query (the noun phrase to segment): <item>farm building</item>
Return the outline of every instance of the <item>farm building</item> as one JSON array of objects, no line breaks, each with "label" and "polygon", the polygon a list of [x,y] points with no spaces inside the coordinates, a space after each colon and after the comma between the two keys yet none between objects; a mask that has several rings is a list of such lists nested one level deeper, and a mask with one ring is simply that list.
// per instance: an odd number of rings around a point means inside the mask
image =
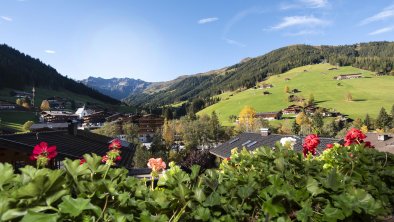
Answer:
[{"label": "farm building", "polygon": [[301,112],[302,111],[302,107],[301,106],[295,105],[293,105],[295,104],[291,105],[284,109],[282,111],[283,114],[297,114]]},{"label": "farm building", "polygon": [[281,119],[282,115],[282,111],[278,111],[280,112],[266,112],[256,113],[255,117],[258,118],[269,120],[276,120],[274,119],[278,120]]},{"label": "farm building", "polygon": [[361,73],[356,73],[358,74],[345,74],[334,77],[334,79],[338,80],[353,79],[357,78],[361,78],[363,77]]},{"label": "farm building", "polygon": [[273,85],[272,84],[268,84],[264,83],[265,84],[262,84],[260,88],[263,89],[273,88]]}]

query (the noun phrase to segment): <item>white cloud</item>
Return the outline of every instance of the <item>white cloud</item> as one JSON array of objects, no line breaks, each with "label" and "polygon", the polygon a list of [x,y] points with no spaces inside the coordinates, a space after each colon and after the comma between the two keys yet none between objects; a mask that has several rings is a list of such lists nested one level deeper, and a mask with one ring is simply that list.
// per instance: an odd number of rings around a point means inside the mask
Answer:
[{"label": "white cloud", "polygon": [[322,32],[321,31],[311,30],[301,30],[301,31],[293,33],[288,33],[284,35],[289,36],[298,36],[311,35],[315,35],[322,34]]},{"label": "white cloud", "polygon": [[2,19],[9,22],[13,21],[13,19],[7,16],[1,16]]},{"label": "white cloud", "polygon": [[394,17],[394,5],[392,5],[384,9],[380,12],[372,16],[367,18],[362,21],[361,21],[360,25],[365,25],[373,22],[385,20],[389,18]]},{"label": "white cloud", "polygon": [[54,50],[50,50],[49,49],[45,50],[45,53],[51,54],[55,54],[56,52]]},{"label": "white cloud", "polygon": [[196,23],[200,24],[204,24],[214,22],[218,20],[218,18],[216,17],[211,17],[209,18],[205,18],[198,20],[198,22]]},{"label": "white cloud", "polygon": [[379,29],[369,33],[369,35],[376,35],[392,31],[394,30],[394,28],[392,25],[391,27],[387,27]]},{"label": "white cloud", "polygon": [[239,47],[246,47],[246,45],[242,43],[232,39],[224,38],[224,39],[226,42],[227,43],[231,45],[235,45]]},{"label": "white cloud", "polygon": [[282,10],[286,10],[304,8],[310,8],[314,9],[319,8],[324,8],[328,6],[329,6],[329,4],[328,0],[298,0],[294,2],[282,2],[279,7],[281,11]]},{"label": "white cloud", "polygon": [[303,5],[309,8],[322,8],[328,6],[328,0],[301,0],[301,3],[303,3]]},{"label": "white cloud", "polygon": [[305,26],[312,27],[320,25],[320,26],[327,25],[331,22],[317,18],[313,16],[293,16],[289,17],[285,17],[281,20],[283,21],[270,29],[278,30],[294,26]]}]

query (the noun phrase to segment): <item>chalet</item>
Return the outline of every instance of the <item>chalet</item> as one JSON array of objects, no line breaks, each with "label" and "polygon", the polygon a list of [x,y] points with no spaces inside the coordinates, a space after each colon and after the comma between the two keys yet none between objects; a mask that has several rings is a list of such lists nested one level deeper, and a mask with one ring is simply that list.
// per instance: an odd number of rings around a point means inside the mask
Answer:
[{"label": "chalet", "polygon": [[46,99],[48,102],[52,110],[53,109],[65,109],[66,103],[67,101],[68,100],[61,97],[55,96],[53,97],[51,97]]},{"label": "chalet", "polygon": [[329,71],[338,70],[338,68],[334,67],[328,69]]},{"label": "chalet", "polygon": [[149,140],[152,138],[155,133],[157,129],[159,129],[163,126],[164,122],[164,118],[160,116],[155,115],[151,114],[149,114],[141,117],[136,120],[139,127],[139,133],[138,131],[140,141],[143,142],[150,142]]},{"label": "chalet", "polygon": [[361,73],[358,73],[354,74],[344,74],[334,77],[334,79],[338,80],[353,79],[357,78],[361,78],[363,77]]},{"label": "chalet", "polygon": [[0,110],[14,110],[18,108],[19,106],[17,104],[2,100],[0,100]]},{"label": "chalet", "polygon": [[262,89],[266,89],[273,88],[273,86],[274,85],[265,83],[263,84],[262,84],[260,88]]},{"label": "chalet", "polygon": [[294,105],[291,105],[284,109],[282,111],[283,114],[297,114],[301,112],[303,108],[303,107],[296,105],[292,104]]},{"label": "chalet", "polygon": [[[79,159],[85,154],[89,154],[94,153],[101,156],[106,154],[109,143],[114,139],[85,131],[77,130],[76,124],[70,124],[67,130],[46,132],[4,135],[0,135],[0,162],[7,162],[13,164],[16,169],[25,165],[36,164],[29,159],[34,147],[34,146],[41,142],[47,142],[49,146],[56,145],[58,154],[51,167],[56,168],[62,167],[60,162],[66,158],[74,160]],[[126,147],[122,147],[121,160],[118,165],[130,168],[133,164],[133,157],[135,150],[135,144],[130,144]]]},{"label": "chalet", "polygon": [[[249,151],[252,151],[262,146],[267,147],[273,148],[278,141],[285,137],[291,137],[297,140],[294,146],[295,151],[301,152],[303,148],[302,145],[304,137],[297,136],[293,135],[289,135],[271,134],[268,129],[262,128],[260,133],[243,133],[216,147],[210,150],[210,153],[218,157],[223,158],[227,158],[231,156],[231,150],[235,148],[241,149],[245,148]],[[330,138],[320,138],[320,143],[317,148],[318,151],[321,152],[325,149],[327,144],[337,143],[341,140]]]},{"label": "chalet", "polygon": [[126,116],[124,114],[118,113],[114,113],[116,114],[113,114],[105,118],[106,122],[122,121],[124,121],[124,120]]},{"label": "chalet", "polygon": [[255,117],[258,118],[269,120],[277,120],[281,119],[282,115],[282,111],[278,111],[280,112],[266,112],[256,113]]},{"label": "chalet", "polygon": [[90,114],[83,117],[83,125],[86,126],[100,126],[105,122],[107,117],[111,115],[107,112],[103,111],[99,111]]},{"label": "chalet", "polygon": [[70,112],[64,111],[42,111],[40,115],[39,121],[42,122],[62,123],[69,121],[76,120],[78,119],[78,115],[74,114]]},{"label": "chalet", "polygon": [[365,141],[370,141],[372,146],[373,146],[378,150],[384,152],[394,153],[394,134],[388,134],[370,133],[366,133],[366,137]]},{"label": "chalet", "polygon": [[83,119],[83,117],[84,117],[93,113],[94,113],[94,110],[90,109],[88,109],[84,106],[82,107],[77,109],[76,113],[75,111],[76,116],[77,114],[79,119]]},{"label": "chalet", "polygon": [[313,106],[315,105],[309,105],[311,106],[306,106],[304,109],[305,113],[309,114],[309,115],[313,114],[317,111],[319,107]]},{"label": "chalet", "polygon": [[265,91],[264,90],[263,95],[269,95],[272,94],[268,91]]}]

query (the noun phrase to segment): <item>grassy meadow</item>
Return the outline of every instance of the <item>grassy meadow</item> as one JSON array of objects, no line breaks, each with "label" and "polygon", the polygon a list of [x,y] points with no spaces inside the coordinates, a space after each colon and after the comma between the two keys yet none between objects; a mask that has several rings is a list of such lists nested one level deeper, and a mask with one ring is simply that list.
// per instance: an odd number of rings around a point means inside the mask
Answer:
[{"label": "grassy meadow", "polygon": [[[301,91],[295,95],[304,97],[307,100],[312,93],[319,107],[331,108],[348,115],[352,118],[362,117],[363,119],[367,113],[374,117],[376,117],[381,107],[385,107],[388,112],[394,103],[394,76],[377,76],[372,72],[363,70],[348,66],[344,67],[339,67],[338,70],[327,70],[335,66],[327,64],[318,64],[299,67],[282,74],[269,77],[264,83],[271,83],[274,87],[270,89],[250,89],[240,92],[227,92],[221,95],[221,101],[200,111],[198,114],[210,114],[213,110],[217,113],[222,124],[228,126],[233,124],[229,120],[229,115],[238,115],[241,110],[244,106],[249,105],[255,108],[257,112],[263,112],[278,111],[292,104],[288,100],[289,95],[283,91],[287,85],[290,89],[297,89]],[[336,76],[342,74],[353,74],[356,73],[361,73],[364,78],[343,80],[338,81],[333,79]],[[352,93],[353,101],[347,101],[345,98],[348,93]],[[263,91],[269,91],[271,95],[263,95]],[[291,79],[286,82],[286,78]]]}]

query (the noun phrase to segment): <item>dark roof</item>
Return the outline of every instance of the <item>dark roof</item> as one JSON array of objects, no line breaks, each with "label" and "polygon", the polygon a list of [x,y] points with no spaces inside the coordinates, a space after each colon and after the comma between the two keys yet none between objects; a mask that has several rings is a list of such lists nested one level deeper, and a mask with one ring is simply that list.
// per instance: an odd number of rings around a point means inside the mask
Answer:
[{"label": "dark roof", "polygon": [[[102,156],[108,151],[108,146],[112,138],[84,131],[78,130],[76,135],[69,134],[68,131],[57,131],[34,133],[0,135],[0,147],[6,147],[27,153],[31,153],[35,145],[36,145],[40,142],[47,142],[49,146],[56,145],[58,153],[57,160],[63,160],[64,158],[77,159],[81,158],[85,154],[95,153],[96,154]],[[135,149],[135,145],[131,143],[129,147],[122,147],[121,160],[118,165],[130,168],[132,165],[132,161]]]},{"label": "dark roof", "polygon": [[[243,133],[235,137],[224,143],[210,150],[211,153],[222,158],[227,158],[231,156],[231,150],[235,148],[242,149],[244,146],[247,150],[252,151],[258,148],[264,146],[270,147],[274,147],[276,142],[279,142],[281,138],[288,137],[292,137],[297,140],[293,150],[300,152],[302,151],[302,144],[305,137],[302,137],[293,135],[289,135],[271,134],[267,136],[263,136],[258,133]],[[331,138],[324,138],[320,137],[320,143],[317,149],[320,153],[325,149],[327,144],[340,142],[340,140]]]}]

